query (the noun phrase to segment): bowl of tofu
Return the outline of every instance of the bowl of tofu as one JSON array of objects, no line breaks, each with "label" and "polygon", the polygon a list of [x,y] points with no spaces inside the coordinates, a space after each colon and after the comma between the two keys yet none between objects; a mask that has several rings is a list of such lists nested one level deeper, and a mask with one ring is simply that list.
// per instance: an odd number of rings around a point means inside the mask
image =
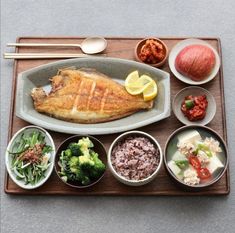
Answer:
[{"label": "bowl of tofu", "polygon": [[202,189],[212,185],[220,179],[224,174],[228,165],[228,153],[226,144],[222,137],[219,134],[209,127],[196,125],[191,125],[179,128],[170,135],[166,143],[164,153],[164,161],[166,169],[175,182],[183,188],[187,190],[195,191],[199,191]]}]

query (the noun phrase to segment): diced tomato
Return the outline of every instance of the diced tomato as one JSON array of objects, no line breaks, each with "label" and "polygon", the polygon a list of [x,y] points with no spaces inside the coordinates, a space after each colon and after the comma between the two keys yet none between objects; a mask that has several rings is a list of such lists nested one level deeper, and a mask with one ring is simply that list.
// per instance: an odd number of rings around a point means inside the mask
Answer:
[{"label": "diced tomato", "polygon": [[197,170],[198,176],[200,179],[207,179],[211,177],[211,175],[210,171],[206,168],[201,168]]},{"label": "diced tomato", "polygon": [[196,156],[191,155],[190,157],[189,155],[189,161],[192,166],[197,170],[201,168],[201,164],[199,160]]}]

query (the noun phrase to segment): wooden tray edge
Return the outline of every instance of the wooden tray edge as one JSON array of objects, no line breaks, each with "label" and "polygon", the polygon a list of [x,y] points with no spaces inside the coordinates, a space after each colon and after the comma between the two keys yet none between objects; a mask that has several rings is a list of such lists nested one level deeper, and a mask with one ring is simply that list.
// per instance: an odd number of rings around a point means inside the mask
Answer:
[{"label": "wooden tray edge", "polygon": [[[216,195],[214,196],[227,195],[230,193],[230,184],[229,169],[229,165],[225,173],[226,175],[227,189],[223,191],[215,193],[208,192],[204,192],[196,193],[194,192],[182,194],[181,192],[172,194],[161,192],[156,194],[154,193],[146,193],[138,195],[130,193],[128,195],[124,194],[108,192],[109,193],[99,193],[101,194],[94,193],[88,194],[90,195],[77,193],[76,194],[57,192],[46,193],[42,192],[32,193],[30,195],[47,195],[76,196],[197,196],[201,195],[206,196]],[[221,66],[219,71],[221,79],[220,78],[221,91],[222,95],[221,96],[223,121],[223,129],[224,139],[227,145],[228,144],[227,139],[227,129],[225,109],[224,87],[223,66],[222,58],[221,39],[218,37],[195,37],[181,36],[177,37],[169,36],[159,37],[157,38],[171,40],[180,39],[195,38],[207,40],[217,40],[218,44],[218,48],[220,56],[221,62]],[[8,141],[9,142],[12,135],[12,121],[14,114],[13,110],[14,110],[15,103],[14,98],[15,100],[16,80],[17,75],[16,70],[18,60],[15,60],[13,70],[13,78],[11,94],[11,101],[9,122]],[[38,36],[21,36],[16,38],[16,43],[18,43],[23,39],[38,39],[36,38],[45,39],[51,39],[55,38],[62,39],[66,39],[70,38],[73,39],[77,38],[80,39],[87,36],[77,37],[79,36],[44,36],[46,37]],[[4,191],[6,194],[17,195],[29,195],[26,193],[21,193],[12,191],[8,189],[8,184],[9,176],[6,170],[5,172],[4,185]],[[140,36],[130,37],[118,37],[108,36],[104,38],[111,39],[126,39],[128,40],[133,39],[140,39],[144,38]],[[18,47],[16,47],[15,52],[18,53]]]},{"label": "wooden tray edge", "polygon": [[5,193],[9,195],[17,195],[32,196],[64,196],[137,196],[135,197],[144,196],[224,196],[229,194],[229,190],[227,190],[215,193],[201,192],[203,191],[195,192],[186,192],[182,194],[179,190],[179,193],[157,192],[159,193],[146,192],[148,193],[135,194],[137,193],[135,192],[126,194],[114,192],[96,193],[83,194],[81,193],[76,193],[76,191],[70,192],[71,193],[57,192],[49,192],[45,193],[43,192],[27,193],[21,192],[21,193],[13,191],[7,190],[5,190]]},{"label": "wooden tray edge", "polygon": [[[8,126],[9,124],[8,138],[7,142],[8,144],[12,136],[12,125],[14,113],[13,110],[14,112],[15,101],[14,101],[16,93],[15,94],[16,88],[16,79],[17,75],[16,71],[18,60],[14,60],[13,73],[12,87],[11,92],[11,102],[12,104],[10,106],[9,121]],[[8,185],[9,175],[5,167],[4,189],[4,192],[7,194],[11,192],[8,190]],[[22,37],[17,37],[16,39],[16,43],[19,43],[21,38]],[[18,53],[19,48],[17,46],[15,49],[15,53]]]},{"label": "wooden tray edge", "polygon": [[[223,123],[223,129],[224,139],[227,145],[228,145],[227,134],[227,126],[226,113],[226,109],[224,93],[224,82],[223,69],[223,65],[222,52],[221,39],[219,38],[217,38],[218,44],[218,48],[220,56],[221,63],[220,70],[220,74],[221,80],[220,78],[221,92],[221,100],[223,108],[222,107]],[[229,167],[229,162],[226,170],[227,194],[231,193],[230,192],[230,184]],[[229,156],[229,153],[228,154]]]}]

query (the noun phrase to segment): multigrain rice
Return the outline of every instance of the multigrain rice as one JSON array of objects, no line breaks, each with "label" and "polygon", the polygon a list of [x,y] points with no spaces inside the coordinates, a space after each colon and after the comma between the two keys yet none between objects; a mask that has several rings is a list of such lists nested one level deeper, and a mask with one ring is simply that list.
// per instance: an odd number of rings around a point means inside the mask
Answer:
[{"label": "multigrain rice", "polygon": [[111,158],[111,162],[114,168],[118,174],[124,177],[129,180],[142,180],[150,176],[157,168],[159,164],[160,160],[160,154],[159,149],[155,147],[153,143],[147,138],[139,136],[134,137],[129,137],[117,143],[117,144],[112,151]]}]

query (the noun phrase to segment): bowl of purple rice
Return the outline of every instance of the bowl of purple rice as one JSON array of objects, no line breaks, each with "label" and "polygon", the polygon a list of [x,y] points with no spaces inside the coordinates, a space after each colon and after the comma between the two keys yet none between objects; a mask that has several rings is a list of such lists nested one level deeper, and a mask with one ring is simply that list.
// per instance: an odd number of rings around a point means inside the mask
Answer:
[{"label": "bowl of purple rice", "polygon": [[163,158],[162,151],[160,146],[156,139],[152,136],[144,132],[140,131],[130,131],[122,134],[115,139],[111,145],[109,149],[108,156],[108,165],[113,176],[119,181],[124,184],[131,186],[139,186],[144,185],[150,182],[155,179],[160,170],[162,164]]}]

